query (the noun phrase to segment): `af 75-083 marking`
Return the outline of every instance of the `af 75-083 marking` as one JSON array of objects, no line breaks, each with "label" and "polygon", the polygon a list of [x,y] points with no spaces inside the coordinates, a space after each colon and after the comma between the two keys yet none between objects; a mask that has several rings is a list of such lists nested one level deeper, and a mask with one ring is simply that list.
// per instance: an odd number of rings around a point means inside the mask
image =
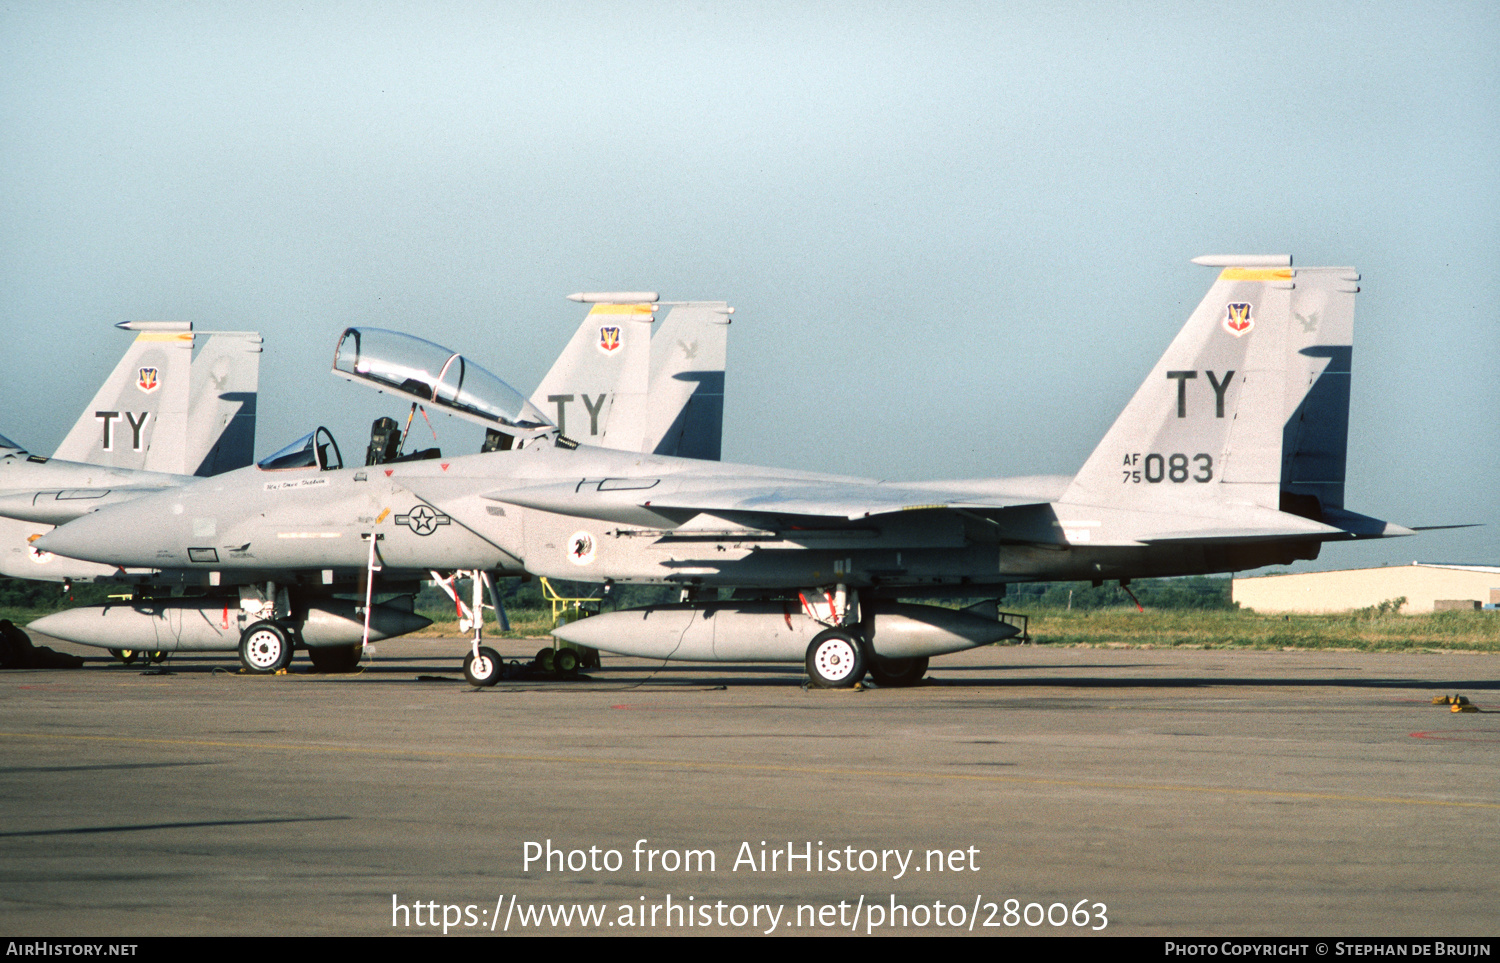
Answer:
[{"label": "af 75-083 marking", "polygon": [[[1180,452],[1167,455],[1153,452],[1145,454],[1144,460],[1140,452],[1125,455],[1123,464],[1127,466],[1144,466],[1144,471],[1139,467],[1128,467],[1122,471],[1124,483],[1159,483],[1166,480],[1176,483],[1188,482],[1207,483],[1213,480],[1213,457],[1206,453],[1199,453],[1190,457]],[[1196,473],[1190,473],[1190,460]]]}]

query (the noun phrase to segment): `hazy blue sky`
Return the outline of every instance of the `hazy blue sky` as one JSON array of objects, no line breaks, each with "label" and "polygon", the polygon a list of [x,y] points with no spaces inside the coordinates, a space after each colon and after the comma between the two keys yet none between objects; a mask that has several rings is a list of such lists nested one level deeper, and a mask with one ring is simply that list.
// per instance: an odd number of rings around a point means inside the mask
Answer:
[{"label": "hazy blue sky", "polygon": [[[562,296],[581,289],[657,289],[667,298],[724,298],[733,303],[725,458],[897,479],[1075,472],[1214,277],[1187,259],[1206,252],[1292,253],[1300,265],[1355,265],[1364,275],[1357,313],[1348,506],[1408,524],[1484,521],[1486,528],[1325,551],[1318,568],[1418,559],[1500,563],[1497,307],[1500,297],[1500,5],[1479,3],[545,3],[9,3],[0,3],[0,323],[5,338],[0,433],[50,453],[128,344],[116,320],[174,319],[265,334],[259,450],[266,453],[320,422],[355,456],[391,401],[328,375],[336,335],[350,323],[399,328],[457,348],[529,392],[582,317]],[[438,421],[451,450],[476,446],[468,429]]]}]

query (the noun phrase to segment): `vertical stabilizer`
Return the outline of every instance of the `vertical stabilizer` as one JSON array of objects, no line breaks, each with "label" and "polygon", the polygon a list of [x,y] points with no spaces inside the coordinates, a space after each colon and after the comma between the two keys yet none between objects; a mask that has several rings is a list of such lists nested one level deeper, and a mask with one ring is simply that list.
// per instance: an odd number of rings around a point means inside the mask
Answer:
[{"label": "vertical stabilizer", "polygon": [[121,468],[183,473],[188,471],[182,442],[187,432],[193,340],[191,322],[126,322],[117,326],[139,332],[128,350],[54,454],[57,459]]},{"label": "vertical stabilizer", "polygon": [[1324,509],[1343,509],[1352,364],[1352,332],[1355,296],[1360,276],[1351,268],[1299,269],[1292,305],[1292,341],[1296,348],[1294,376],[1283,433],[1281,510],[1320,520]]},{"label": "vertical stabilizer", "polygon": [[653,337],[650,391],[650,424],[643,449],[662,455],[719,460],[721,455],[727,339],[732,309],[723,301],[677,303],[665,318]]},{"label": "vertical stabilizer", "polygon": [[196,336],[200,346],[192,366],[191,390],[186,442],[187,446],[186,471],[201,477],[207,477],[247,466],[254,460],[254,447],[259,366],[262,349],[262,336],[252,332],[213,332]]},{"label": "vertical stabilizer", "polygon": [[[1288,489],[1296,500],[1342,498],[1355,273],[1350,268],[1292,268],[1290,257],[1223,257],[1197,259],[1222,269],[1212,287],[1071,484],[1063,500],[1067,502],[1160,512],[1218,511],[1235,505],[1283,510]],[[1316,519],[1316,510],[1294,512]]]},{"label": "vertical stabilizer", "polygon": [[[651,363],[651,326],[654,308],[646,299],[636,303],[605,301],[592,304],[592,309],[531,397],[531,404],[553,419],[562,433],[587,444],[636,451],[641,450],[648,423],[648,391]],[[576,295],[574,299],[589,300],[607,295]]]}]

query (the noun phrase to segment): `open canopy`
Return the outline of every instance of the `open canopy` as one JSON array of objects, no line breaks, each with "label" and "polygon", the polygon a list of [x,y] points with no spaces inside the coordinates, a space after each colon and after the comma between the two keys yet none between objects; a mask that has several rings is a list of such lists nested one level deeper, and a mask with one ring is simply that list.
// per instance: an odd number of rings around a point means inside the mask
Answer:
[{"label": "open canopy", "polygon": [[341,336],[335,354],[333,372],[338,375],[496,429],[515,435],[532,435],[555,428],[552,422],[518,392],[500,379],[452,350],[404,333],[374,328],[347,328]]}]

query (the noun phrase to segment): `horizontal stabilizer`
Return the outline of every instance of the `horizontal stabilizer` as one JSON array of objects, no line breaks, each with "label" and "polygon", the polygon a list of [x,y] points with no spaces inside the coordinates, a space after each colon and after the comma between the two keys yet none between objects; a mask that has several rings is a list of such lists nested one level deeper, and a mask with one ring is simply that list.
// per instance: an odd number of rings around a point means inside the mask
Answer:
[{"label": "horizontal stabilizer", "polygon": [[1350,537],[1358,538],[1402,537],[1415,534],[1417,530],[1342,509],[1325,509],[1322,516],[1322,522],[1335,526]]},{"label": "horizontal stabilizer", "polygon": [[1416,533],[1413,529],[1344,510],[1328,510],[1319,521],[1279,512],[1269,522],[1192,529],[1153,535],[1139,540],[1144,544],[1158,544],[1180,542],[1247,543],[1293,538],[1307,538],[1322,541],[1406,536]]},{"label": "horizontal stabilizer", "polygon": [[1180,543],[1211,544],[1246,543],[1276,541],[1292,538],[1325,538],[1339,535],[1338,530],[1321,525],[1317,530],[1311,531],[1296,527],[1289,527],[1284,529],[1230,528],[1191,530],[1152,536],[1140,539],[1141,543],[1150,545]]}]

